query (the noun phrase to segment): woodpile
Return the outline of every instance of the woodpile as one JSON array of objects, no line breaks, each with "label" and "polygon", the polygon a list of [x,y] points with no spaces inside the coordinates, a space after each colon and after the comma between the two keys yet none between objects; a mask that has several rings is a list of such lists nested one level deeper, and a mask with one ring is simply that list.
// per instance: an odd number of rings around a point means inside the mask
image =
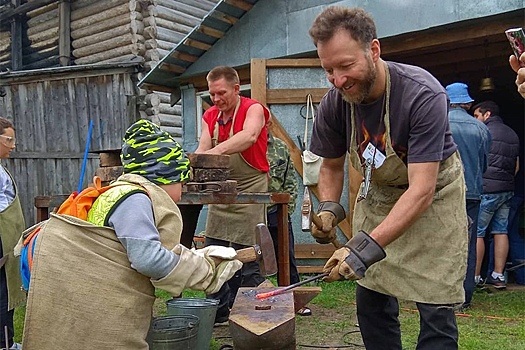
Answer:
[{"label": "woodpile", "polygon": [[27,12],[27,38],[22,41],[23,69],[35,69],[59,66],[59,11],[58,1],[31,11]]}]

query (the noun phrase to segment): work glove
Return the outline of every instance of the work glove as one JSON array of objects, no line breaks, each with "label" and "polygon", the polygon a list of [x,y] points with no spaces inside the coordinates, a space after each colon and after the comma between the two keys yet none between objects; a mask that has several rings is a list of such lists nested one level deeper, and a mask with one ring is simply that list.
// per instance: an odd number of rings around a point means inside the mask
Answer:
[{"label": "work glove", "polygon": [[151,279],[152,284],[157,288],[165,290],[174,296],[180,295],[184,289],[189,288],[193,290],[204,291],[208,294],[215,293],[219,290],[223,283],[230,279],[234,274],[238,270],[242,267],[242,263],[234,258],[236,254],[234,248],[219,247],[222,249],[216,249],[211,246],[206,250],[201,253],[194,249],[189,249],[179,244],[174,247],[172,251],[179,256],[179,260],[174,268],[169,274],[162,278],[157,280]]},{"label": "work glove", "polygon": [[345,212],[343,207],[337,202],[326,201],[320,203],[318,207],[318,216],[321,220],[323,224],[323,227],[318,227],[312,222],[311,230],[311,234],[319,244],[328,244],[336,240],[336,228],[338,223],[342,221],[346,217]]},{"label": "work glove", "polygon": [[232,277],[242,266],[242,262],[235,259],[237,253],[235,249],[231,247],[217,246],[212,245],[196,250],[197,254],[201,255],[207,259],[212,261],[215,267],[214,278],[204,291],[208,294],[210,294],[218,292],[222,285]]},{"label": "work glove", "polygon": [[329,282],[345,279],[350,280],[357,280],[363,278],[368,267],[377,262],[385,258],[386,254],[382,247],[371,237],[365,231],[359,230],[356,235],[345,244],[345,246],[336,250],[323,268],[323,272],[330,274],[322,280]]}]

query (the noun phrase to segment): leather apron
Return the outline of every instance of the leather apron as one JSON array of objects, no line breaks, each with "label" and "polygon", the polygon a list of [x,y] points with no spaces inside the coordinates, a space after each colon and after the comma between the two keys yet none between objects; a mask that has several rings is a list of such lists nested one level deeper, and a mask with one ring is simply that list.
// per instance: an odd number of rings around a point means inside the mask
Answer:
[{"label": "leather apron", "polygon": [[[112,228],[95,225],[72,216],[53,214],[44,224],[37,239],[24,325],[23,346],[25,350],[68,350],[72,349],[123,350],[148,350],[146,338],[152,317],[155,290],[148,277],[136,271],[131,265],[125,249]],[[126,174],[117,179],[144,186],[152,202],[155,225],[158,229],[161,244],[170,251],[179,242],[182,225],[182,220],[177,206],[163,189],[138,175]]]},{"label": "leather apron", "polygon": [[[256,243],[255,234],[255,229],[257,224],[266,222],[266,214],[265,204],[209,204],[206,225],[206,236],[212,238],[219,239],[243,245],[252,245]],[[237,191],[245,193],[267,192],[268,186],[267,174],[253,167],[243,158],[241,153],[231,154],[229,167],[230,175],[228,179],[237,181]],[[234,125],[240,103],[240,98],[231,121],[230,137],[233,136]],[[214,148],[218,143],[218,124],[216,122],[212,142]],[[222,112],[219,113],[218,120],[222,117]]]},{"label": "leather apron", "polygon": [[[462,163],[457,151],[447,159],[440,162],[439,170],[433,202],[417,221],[396,240],[385,248],[387,258],[369,267],[364,278],[358,281],[361,286],[388,295],[411,301],[433,304],[445,304],[462,303],[464,299],[463,281],[465,277],[466,269],[468,236],[465,203],[465,186]],[[397,201],[408,187],[408,173],[407,166],[396,154],[392,146],[390,134],[389,104],[390,100],[390,79],[388,68],[385,64],[387,78],[386,103],[384,116],[386,147],[386,159],[380,167],[373,170],[370,188],[366,199],[356,203],[353,220],[353,231],[362,230],[370,232],[383,221]],[[354,109],[352,105],[352,132],[349,153],[354,168],[363,171],[357,149]]]},{"label": "leather apron", "polygon": [[14,180],[10,173],[5,169],[7,173],[11,178],[16,194],[14,199],[4,211],[0,212],[0,238],[2,242],[2,250],[3,256],[8,256],[4,266],[7,280],[8,298],[8,311],[22,304],[25,303],[26,296],[22,289],[22,282],[19,269],[20,262],[18,257],[14,256],[13,250],[22,234],[25,228],[25,223],[16,185]]}]

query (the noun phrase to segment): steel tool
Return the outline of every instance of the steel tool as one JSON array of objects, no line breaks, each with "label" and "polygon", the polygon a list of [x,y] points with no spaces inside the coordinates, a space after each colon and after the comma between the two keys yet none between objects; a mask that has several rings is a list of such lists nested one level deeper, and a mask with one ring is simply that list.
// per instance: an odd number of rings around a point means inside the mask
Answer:
[{"label": "steel tool", "polygon": [[286,287],[274,290],[269,292],[261,293],[257,294],[256,297],[258,299],[263,299],[281,294],[286,292],[292,289],[313,281],[320,279],[329,275],[329,271],[321,274],[307,279],[290,285]]},{"label": "steel tool", "polygon": [[237,250],[237,254],[236,259],[237,259],[244,263],[256,261],[259,263],[260,273],[263,277],[271,276],[276,274],[278,270],[273,241],[266,225],[260,222],[256,227],[256,244],[251,247]]},{"label": "steel tool", "polygon": [[[311,232],[311,226],[312,222],[318,227],[323,228],[323,223],[321,219],[312,209],[312,205],[309,187],[305,185],[301,211],[301,223],[303,232]],[[331,243],[337,248],[341,248],[343,245],[336,239]],[[339,220],[336,225],[345,218],[338,218]]]}]

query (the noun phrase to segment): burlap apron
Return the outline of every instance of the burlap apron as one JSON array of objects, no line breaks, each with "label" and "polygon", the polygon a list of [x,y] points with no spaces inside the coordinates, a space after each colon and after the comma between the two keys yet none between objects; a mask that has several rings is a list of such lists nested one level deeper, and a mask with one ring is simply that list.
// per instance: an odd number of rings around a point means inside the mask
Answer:
[{"label": "burlap apron", "polygon": [[[464,299],[463,281],[465,277],[468,237],[465,203],[465,187],[462,165],[457,151],[447,159],[440,163],[439,171],[433,203],[411,227],[400,237],[386,247],[386,258],[370,267],[367,271],[364,279],[357,282],[364,287],[385,294],[412,301],[434,304],[445,304],[462,303]],[[408,188],[408,174],[406,166],[393,149],[390,136],[389,104],[390,94],[390,81],[387,69],[387,79],[386,106],[384,115],[386,147],[386,159],[382,165],[373,171],[370,190],[366,199],[356,203],[353,221],[353,229],[370,232],[383,221],[399,198]],[[352,108],[352,131],[350,151],[350,158],[354,167],[362,171],[361,162],[357,152],[354,112]]]},{"label": "burlap apron", "polygon": [[[23,346],[25,350],[115,349],[138,350],[147,350],[148,346],[145,340],[151,320],[153,303],[155,299],[154,288],[148,277],[137,272],[131,266],[124,248],[111,228],[98,226],[71,216],[51,214],[50,218],[43,227],[37,240],[25,320]],[[118,179],[140,184],[146,188],[152,201],[156,225],[159,230],[161,243],[170,250],[179,242],[182,222],[178,208],[164,190],[137,175],[124,175]]]},{"label": "burlap apron", "polygon": [[[255,228],[257,224],[266,222],[265,208],[265,204],[216,204],[208,206],[208,210],[206,226],[206,236],[213,238],[224,240],[243,245],[251,245],[255,244]],[[267,174],[253,167],[242,157],[241,153],[231,154],[229,167],[230,171],[229,180],[237,180],[237,192],[267,192],[268,184]],[[239,105],[239,103],[234,112],[230,133],[230,137],[233,136],[233,128]],[[216,146],[218,133],[218,125],[216,124],[214,129],[213,146]]]},{"label": "burlap apron", "polygon": [[18,189],[10,173],[6,171],[13,181],[13,185],[15,189],[16,196],[12,203],[4,210],[0,214],[0,238],[2,242],[2,250],[3,256],[8,256],[4,266],[7,280],[8,298],[8,311],[24,303],[26,299],[26,294],[21,290],[22,282],[19,268],[20,264],[19,257],[14,257],[13,250],[25,228],[25,224],[22,210],[18,195]]}]

